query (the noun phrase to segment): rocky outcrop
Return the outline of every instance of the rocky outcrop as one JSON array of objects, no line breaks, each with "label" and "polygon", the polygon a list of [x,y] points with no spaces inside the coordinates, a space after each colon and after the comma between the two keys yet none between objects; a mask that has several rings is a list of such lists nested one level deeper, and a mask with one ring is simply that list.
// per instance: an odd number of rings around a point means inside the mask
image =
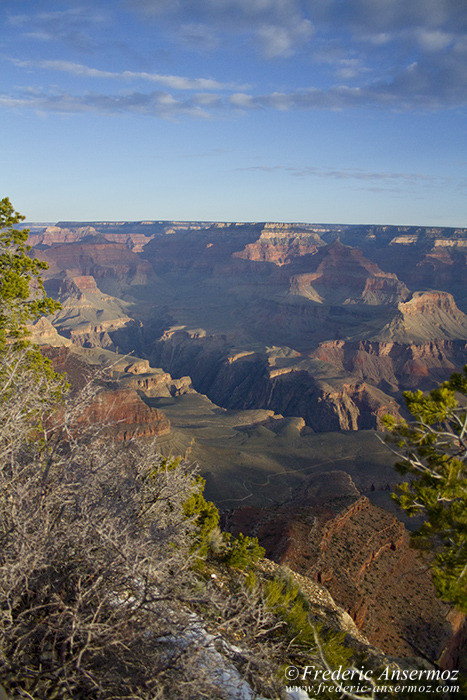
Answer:
[{"label": "rocky outcrop", "polygon": [[398,304],[398,309],[405,317],[409,317],[431,314],[438,312],[450,315],[452,319],[460,324],[466,324],[465,315],[460,312],[456,305],[452,295],[443,292],[435,291],[427,291],[423,292],[415,292],[410,300],[405,303]]},{"label": "rocky outcrop", "polygon": [[100,291],[97,286],[95,278],[89,275],[87,276],[84,275],[80,276],[75,276],[71,278],[65,278],[60,286],[60,293],[64,295],[75,293],[83,293],[90,292],[98,294]]},{"label": "rocky outcrop", "polygon": [[152,368],[147,360],[136,360],[128,365],[125,363],[119,363],[112,369],[112,375],[119,386],[134,390],[139,394],[149,398],[155,398],[181,396],[185,394],[194,392],[190,377],[186,376],[177,379],[173,379],[170,374],[158,368]]},{"label": "rocky outcrop", "polygon": [[[467,229],[435,227],[374,226],[356,226],[344,228],[340,234],[344,242],[358,247],[369,257],[376,262],[385,270],[395,272],[411,289],[438,289],[458,295],[465,295],[465,285],[463,281],[465,276]],[[463,311],[467,310],[464,299]]]},{"label": "rocky outcrop", "polygon": [[304,258],[299,267],[308,269],[292,277],[290,283],[291,293],[333,304],[366,304],[375,305],[396,303],[409,297],[409,292],[404,283],[400,282],[395,274],[383,272],[377,265],[364,257],[360,250],[344,245],[338,240],[333,243],[320,249],[315,255]]},{"label": "rocky outcrop", "polygon": [[[419,289],[440,289],[455,294],[457,299],[463,301],[463,310],[467,311],[465,300],[465,273],[467,261],[467,241],[459,239],[454,241],[450,240],[437,240],[432,248],[417,261],[412,271],[413,285]],[[446,247],[446,243],[455,244]]]},{"label": "rocky outcrop", "polygon": [[380,420],[385,414],[399,415],[397,403],[387,395],[364,382],[343,381],[330,383],[324,380],[315,378],[308,372],[299,370],[288,372],[282,371],[283,373],[267,380],[263,407],[271,408],[276,413],[288,416],[300,416],[316,432],[324,432],[344,430],[375,429],[381,427]]},{"label": "rocky outcrop", "polygon": [[170,422],[162,412],[155,408],[146,404],[135,390],[125,389],[104,390],[98,393],[93,403],[86,410],[82,422],[100,426],[103,434],[108,434],[122,440],[129,440],[135,438],[146,438],[167,435],[170,431]]},{"label": "rocky outcrop", "polygon": [[61,307],[54,315],[49,318],[58,332],[76,344],[86,347],[101,347],[116,351],[119,346],[125,346],[131,335],[133,348],[140,332],[140,324],[127,315],[129,304],[115,297],[105,294],[98,289],[95,279],[89,275],[80,275],[72,277],[56,278],[45,283],[47,291],[60,301]]},{"label": "rocky outcrop", "polygon": [[41,317],[36,323],[28,325],[27,328],[30,335],[30,341],[38,345],[47,345],[55,347],[65,346],[69,346],[73,343],[70,339],[59,334],[51,322],[48,317]]},{"label": "rocky outcrop", "polygon": [[349,373],[379,387],[384,391],[394,392],[412,388],[431,389],[438,383],[447,379],[453,371],[461,367],[465,357],[465,345],[463,341],[440,340],[423,343],[400,343],[396,342],[335,340],[320,343],[317,349],[309,355],[314,358],[332,365],[339,371]]},{"label": "rocky outcrop", "polygon": [[[119,347],[128,345],[128,341],[131,336],[137,336],[140,325],[131,319],[118,319],[105,321],[99,324],[83,324],[78,328],[69,330],[68,335],[72,342],[85,348],[102,348],[119,353]],[[62,332],[67,332],[63,328]]]},{"label": "rocky outcrop", "polygon": [[452,641],[460,625],[449,607],[438,598],[432,583],[427,562],[420,553],[410,547],[409,536],[402,523],[393,516],[372,504],[358,493],[349,475],[341,471],[314,475],[293,499],[281,505],[263,509],[241,508],[225,516],[226,526],[233,532],[257,536],[266,550],[266,556],[325,586],[338,604],[342,605],[369,640],[387,653],[405,656],[421,653],[435,662]]},{"label": "rocky outcrop", "polygon": [[68,277],[85,276],[92,276],[98,280],[113,279],[129,285],[141,285],[146,284],[153,274],[152,266],[145,260],[136,254],[130,251],[124,243],[114,243],[109,241],[101,235],[81,239],[74,243],[54,244],[44,249],[36,248],[32,250],[36,257],[48,263],[49,269],[46,276],[53,277],[65,273]]},{"label": "rocky outcrop", "polygon": [[293,364],[296,360],[292,352],[291,366],[278,367],[271,365],[266,351],[232,352],[225,338],[175,329],[155,344],[151,360],[152,364],[161,366],[175,376],[181,376],[190,373],[195,390],[206,395],[215,403],[225,408],[242,410],[256,408],[268,409],[284,416],[300,417],[316,432],[378,428],[381,417],[387,413],[398,416],[398,407],[395,401],[380,390],[361,381],[335,379],[331,382],[314,377],[311,371]]},{"label": "rocky outcrop", "polygon": [[95,373],[96,368],[92,366],[74,352],[72,344],[67,347],[63,346],[43,345],[40,349],[42,354],[51,361],[55,371],[65,374],[72,390],[76,391],[82,388],[86,383]]},{"label": "rocky outcrop", "polygon": [[243,250],[233,253],[234,257],[252,261],[271,262],[277,265],[283,265],[290,262],[300,256],[315,253],[324,243],[316,232],[291,224],[266,223],[257,240],[246,245]]},{"label": "rocky outcrop", "polygon": [[156,272],[166,273],[175,270],[192,270],[201,275],[211,272],[218,266],[231,264],[232,260],[232,254],[241,250],[249,243],[253,242],[259,237],[262,226],[257,224],[225,224],[216,223],[196,231],[179,229],[175,230],[169,235],[154,238],[145,248],[145,255],[151,262]]},{"label": "rocky outcrop", "polygon": [[110,227],[103,223],[90,225],[69,227],[57,225],[53,226],[47,226],[43,231],[31,233],[29,238],[31,246],[49,246],[60,243],[75,243],[91,236],[103,235],[106,240],[117,243],[122,243],[133,252],[142,252],[144,245],[150,241],[155,234],[151,232],[148,236],[146,233],[141,232],[142,224],[136,224],[123,227],[123,230],[119,230],[116,226]]},{"label": "rocky outcrop", "polygon": [[[108,372],[99,372],[100,367],[89,361],[93,357],[87,358],[72,347],[59,347],[43,346],[40,351],[51,360],[55,370],[65,374],[73,392],[80,390],[85,384],[94,378],[101,387],[91,404],[87,406],[81,419],[82,423],[98,427],[102,434],[125,440],[138,437],[145,438],[161,436],[170,433],[170,422],[163,412],[144,402],[144,392],[137,382],[132,386],[131,379],[139,379],[143,381],[151,372],[158,377],[162,396],[171,396],[171,392],[166,388],[173,383],[170,376],[160,371],[149,368],[145,375],[124,372],[128,362],[121,362],[120,372],[114,365]],[[125,382],[125,376],[130,378],[129,382]],[[142,360],[145,370],[147,364]],[[154,381],[153,392],[156,385]]]},{"label": "rocky outcrop", "polygon": [[[109,352],[104,357],[92,348],[84,348],[69,341],[61,346],[50,344],[43,344],[41,348],[42,353],[50,359],[58,372],[66,373],[74,390],[79,388],[98,372],[101,382],[104,376],[106,385],[113,390],[122,389],[129,393],[136,393],[143,398],[161,398],[181,396],[188,393],[194,393],[190,377],[182,377],[178,379],[173,379],[170,374],[158,368],[151,367],[147,360],[136,358],[130,362],[127,357],[120,357]],[[100,377],[99,368],[105,368],[104,375]]]},{"label": "rocky outcrop", "polygon": [[96,227],[90,225],[86,226],[79,226],[72,229],[63,227],[56,225],[52,225],[44,228],[44,230],[37,232],[32,231],[29,236],[29,241],[30,245],[35,246],[47,247],[59,243],[74,243],[87,237],[97,235]]},{"label": "rocky outcrop", "polygon": [[407,302],[398,304],[397,312],[394,318],[387,324],[374,337],[379,340],[390,340],[403,343],[424,342],[434,340],[453,340],[458,339],[467,340],[467,316],[459,310],[451,294],[439,291],[427,291],[423,292],[415,292]]}]

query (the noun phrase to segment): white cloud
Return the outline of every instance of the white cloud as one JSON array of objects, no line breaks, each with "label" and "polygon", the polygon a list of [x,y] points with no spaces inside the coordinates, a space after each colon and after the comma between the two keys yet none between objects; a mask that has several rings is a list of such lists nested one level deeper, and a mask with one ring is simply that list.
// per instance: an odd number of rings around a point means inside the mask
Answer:
[{"label": "white cloud", "polygon": [[167,0],[127,0],[127,5],[141,12],[149,19],[168,22],[175,34],[186,44],[187,42],[194,48],[211,49],[221,43],[220,36],[232,34],[250,35],[258,46],[263,57],[268,59],[290,56],[308,42],[314,31],[312,22],[302,8],[302,3],[297,0],[179,0],[175,2]]},{"label": "white cloud", "polygon": [[430,51],[435,51],[444,49],[452,43],[454,37],[450,34],[439,30],[430,31],[422,30],[417,33],[418,42],[421,48]]},{"label": "white cloud", "polygon": [[156,74],[158,73],[138,72],[126,70],[121,72],[107,71],[94,68],[85,65],[67,61],[54,60],[30,61],[26,61],[18,59],[10,59],[16,66],[27,68],[37,68],[65,72],[81,77],[108,79],[136,80],[140,80],[158,83],[170,89],[183,90],[217,90],[234,89],[240,87],[233,84],[225,84],[211,79],[201,78],[188,78],[183,76]]},{"label": "white cloud", "polygon": [[257,34],[262,46],[262,53],[267,58],[285,57],[293,54],[297,46],[307,41],[313,35],[314,29],[312,24],[309,20],[303,19],[288,26],[267,25],[263,25],[258,28]]},{"label": "white cloud", "polygon": [[251,95],[244,93],[236,93],[229,96],[228,101],[234,108],[244,110],[258,109],[260,106],[255,98]]},{"label": "white cloud", "polygon": [[[114,113],[137,108],[146,114],[160,116],[163,103],[179,114],[212,116],[230,111],[277,110],[341,110],[345,109],[438,110],[458,107],[467,104],[467,39],[462,32],[467,26],[467,3],[454,0],[275,0],[182,0],[167,2],[163,0],[127,0],[127,6],[144,11],[144,22],[157,15],[157,26],[171,26],[188,45],[197,41],[214,51],[221,31],[226,42],[233,35],[241,35],[243,47],[255,40],[265,58],[280,60],[307,46],[306,61],[296,60],[302,89],[270,86],[262,90],[206,77],[195,77],[137,70],[104,70],[69,60],[15,61],[17,66],[32,70],[60,71],[83,79],[119,82],[141,87],[141,92],[128,92],[127,96],[113,95],[99,84],[100,96],[92,101],[88,95],[59,97],[51,90],[42,96],[44,109],[61,109],[65,104],[71,112],[100,107]],[[83,8],[65,12],[39,13],[35,16],[17,15],[9,20],[23,31],[49,32],[57,21],[59,37],[73,36],[90,26],[103,26],[103,18],[96,13],[89,20]],[[23,96],[4,96],[3,105],[22,104]],[[142,82],[160,88],[162,92],[144,92]],[[318,83],[312,72],[320,64],[320,80],[328,83]],[[246,54],[239,66],[252,58]],[[24,105],[31,105],[30,96]],[[223,70],[230,65],[228,58]]]},{"label": "white cloud", "polygon": [[428,62],[414,62],[395,75],[392,80],[374,81],[363,86],[336,85],[326,89],[311,87],[307,89],[256,94],[247,91],[229,92],[229,86],[204,79],[189,79],[179,76],[164,76],[153,74],[127,72],[119,73],[101,71],[77,64],[57,62],[46,62],[47,66],[51,63],[57,68],[92,77],[126,78],[130,79],[141,78],[160,83],[169,89],[190,91],[175,97],[170,91],[134,92],[116,94],[88,92],[83,95],[72,95],[51,90],[33,94],[27,90],[18,95],[3,95],[0,104],[6,107],[73,113],[97,111],[113,114],[136,112],[151,116],[170,118],[180,116],[211,118],[218,114],[234,110],[246,112],[260,110],[339,110],[360,108],[365,109],[403,110],[441,110],[467,103],[467,70],[461,61],[453,62],[451,56],[444,56],[443,60],[437,59],[434,67]]},{"label": "white cloud", "polygon": [[212,51],[216,49],[220,46],[220,40],[214,29],[208,25],[202,23],[190,22],[191,23],[182,24],[179,29],[179,38],[186,47],[206,51]]},{"label": "white cloud", "polygon": [[345,59],[340,59],[335,62],[335,76],[340,80],[348,80],[357,78],[364,73],[369,72],[369,68],[365,66],[362,60],[358,58],[347,58]]},{"label": "white cloud", "polygon": [[105,12],[95,8],[83,7],[75,7],[65,10],[12,15],[7,18],[9,24],[20,29],[26,36],[46,42],[61,42],[69,46],[77,48],[83,51],[92,51],[99,47],[99,41],[92,35],[95,29],[100,30],[108,28],[109,24],[109,19]]},{"label": "white cloud", "polygon": [[[467,90],[466,59],[467,0],[309,0],[147,0],[125,0],[125,8],[137,10],[137,17],[166,36],[168,32],[177,36],[184,49],[198,49],[221,52],[225,46],[238,49],[239,37],[247,60],[252,60],[250,50],[253,45],[264,59],[279,61],[300,53],[306,58],[298,65],[302,83],[307,85],[303,77],[319,64],[328,84],[327,88],[288,92],[281,84],[279,97],[272,92],[264,96],[250,95],[248,86],[219,81],[209,77],[197,77],[131,70],[121,72],[102,70],[71,61],[42,61],[35,65],[44,69],[65,71],[76,76],[127,81],[147,81],[168,90],[205,92],[234,91],[227,103],[238,109],[268,107],[276,109],[310,108],[337,108],[386,105],[401,109],[450,107],[465,104]],[[65,11],[15,15],[9,18],[10,24],[37,38],[61,41],[75,47],[91,46],[97,52],[99,36],[105,42],[103,30],[108,32],[113,16],[91,8],[75,7]]]},{"label": "white cloud", "polygon": [[163,92],[140,93],[134,92],[117,95],[111,95],[99,93],[87,93],[83,95],[74,95],[67,93],[32,92],[25,90],[20,96],[0,95],[0,106],[13,109],[29,109],[38,112],[53,112],[65,114],[96,113],[117,115],[126,113],[152,116],[169,119],[186,116],[204,119],[210,119],[210,114],[198,104],[196,99],[178,99],[169,93]]}]

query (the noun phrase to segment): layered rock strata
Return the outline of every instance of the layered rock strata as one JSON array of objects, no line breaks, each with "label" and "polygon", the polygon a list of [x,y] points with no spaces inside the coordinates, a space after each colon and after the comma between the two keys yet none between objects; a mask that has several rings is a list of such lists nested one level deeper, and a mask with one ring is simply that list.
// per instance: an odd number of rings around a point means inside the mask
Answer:
[{"label": "layered rock strata", "polygon": [[332,365],[339,371],[352,374],[379,387],[384,391],[396,392],[400,389],[422,388],[431,389],[436,383],[446,380],[457,368],[461,367],[465,357],[465,345],[464,341],[441,340],[419,343],[401,343],[394,341],[375,341],[369,340],[359,341],[335,340],[320,343],[317,349],[309,354],[314,358]]},{"label": "layered rock strata", "polygon": [[98,280],[114,279],[129,285],[141,285],[146,284],[153,274],[152,266],[137,254],[130,251],[124,243],[113,243],[100,235],[85,238],[73,243],[58,243],[44,249],[37,248],[33,249],[34,256],[45,261],[49,265],[48,278],[64,271],[70,276],[91,276]]},{"label": "layered rock strata", "polygon": [[376,340],[393,340],[397,342],[410,343],[423,342],[433,340],[467,340],[467,316],[459,310],[452,295],[446,292],[432,290],[415,292],[409,300],[403,303],[399,303],[394,318],[375,335]]},{"label": "layered rock strata", "polygon": [[359,249],[346,246],[338,240],[320,250],[314,255],[305,257],[299,261],[299,265],[304,271],[291,277],[290,286],[291,293],[331,304],[362,304],[376,305],[399,302],[409,297],[409,291],[404,283],[400,282],[394,273],[383,272],[377,264],[365,258]]},{"label": "layered rock strata", "polygon": [[259,262],[271,262],[277,265],[284,265],[303,255],[314,254],[321,246],[325,245],[317,233],[295,225],[287,224],[266,223],[257,240],[246,245],[243,250],[233,253],[234,257]]},{"label": "layered rock strata", "polygon": [[104,390],[100,391],[90,406],[86,410],[82,422],[100,426],[103,434],[108,434],[120,440],[128,440],[136,438],[143,438],[158,437],[170,433],[170,422],[162,411],[146,404],[135,390],[125,389]]},{"label": "layered rock strata", "polygon": [[380,418],[387,413],[398,415],[397,402],[378,389],[361,381],[352,379],[328,381],[314,377],[312,373],[298,365],[280,367],[270,366],[268,355],[264,352],[246,351],[238,353],[231,353],[222,338],[196,335],[184,330],[173,330],[154,346],[152,363],[163,367],[175,376],[184,376],[188,369],[196,390],[209,396],[212,401],[222,407],[236,409],[265,408],[285,416],[302,417],[308,426],[318,432],[375,428],[379,426]]},{"label": "layered rock strata", "polygon": [[261,509],[243,507],[226,515],[226,525],[231,532],[255,535],[266,549],[266,556],[323,585],[347,612],[370,641],[387,653],[405,656],[422,655],[435,662],[451,643],[460,626],[459,615],[437,597],[431,578],[429,564],[422,555],[410,547],[409,536],[402,523],[392,515],[373,505],[357,491],[349,475],[343,472],[333,472],[314,476],[295,498],[279,506]]},{"label": "layered rock strata", "polygon": [[[145,403],[143,392],[138,392],[136,387],[126,386],[124,380],[115,386],[115,382],[98,371],[94,366],[68,347],[57,347],[43,346],[42,351],[52,362],[56,371],[65,373],[73,392],[79,391],[84,385],[94,377],[102,387],[93,400],[85,409],[80,421],[91,426],[98,426],[103,435],[109,435],[122,440],[155,437],[166,435],[170,432],[170,422],[162,411]],[[171,377],[162,372],[163,395],[170,395]],[[114,369],[110,372],[115,376],[124,377],[124,373]],[[130,376],[135,376],[132,372]]]}]

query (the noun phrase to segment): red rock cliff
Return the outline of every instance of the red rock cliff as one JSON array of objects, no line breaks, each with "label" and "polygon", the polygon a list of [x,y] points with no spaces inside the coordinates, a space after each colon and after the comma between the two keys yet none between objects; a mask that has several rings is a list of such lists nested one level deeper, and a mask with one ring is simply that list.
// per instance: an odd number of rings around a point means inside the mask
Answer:
[{"label": "red rock cliff", "polygon": [[[92,403],[87,407],[81,420],[85,423],[103,425],[104,434],[112,435],[118,439],[127,440],[136,437],[155,437],[170,433],[170,422],[163,412],[153,407],[147,405],[135,389],[130,387],[120,388],[108,388],[104,386],[97,395]],[[94,369],[65,347],[46,347],[40,348],[44,354],[51,359],[56,370],[65,373],[73,391],[79,390],[88,380],[92,376]]]},{"label": "red rock cliff", "polygon": [[95,400],[86,411],[84,420],[92,424],[102,424],[106,432],[122,440],[127,440],[137,437],[142,438],[154,437],[170,433],[170,422],[162,412],[155,408],[148,406],[134,390],[124,389],[115,389],[113,390],[103,390],[97,395]]},{"label": "red rock cliff", "polygon": [[402,523],[389,513],[371,504],[367,498],[360,495],[347,474],[342,471],[311,476],[307,487],[294,499],[282,505],[263,509],[243,508],[228,515],[226,521],[229,530],[257,536],[265,548],[267,556],[324,585],[339,604],[343,606],[370,641],[387,653],[403,656],[422,654],[436,661],[457,632],[459,625],[449,606],[438,598],[431,580],[428,563],[420,553],[410,547],[409,535]]}]

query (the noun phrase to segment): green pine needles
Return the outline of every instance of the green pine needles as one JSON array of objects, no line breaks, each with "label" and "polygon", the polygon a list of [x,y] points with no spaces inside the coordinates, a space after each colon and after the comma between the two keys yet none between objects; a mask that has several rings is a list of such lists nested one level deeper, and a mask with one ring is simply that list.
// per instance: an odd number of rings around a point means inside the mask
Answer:
[{"label": "green pine needles", "polygon": [[25,324],[35,319],[40,315],[52,313],[59,307],[58,303],[45,295],[42,281],[40,275],[41,270],[47,269],[47,263],[29,257],[30,246],[26,245],[29,233],[28,229],[21,230],[15,227],[26,218],[14,210],[8,198],[3,198],[0,202],[0,348],[4,348],[8,340],[13,340],[17,343],[24,341],[27,334]]},{"label": "green pine needles", "polygon": [[29,229],[19,229],[18,224],[26,218],[15,210],[7,197],[0,200],[0,355],[8,361],[0,365],[0,370],[3,380],[1,401],[5,400],[8,389],[14,391],[17,382],[4,375],[14,366],[16,376],[20,373],[30,373],[33,380],[37,379],[41,385],[46,383],[49,390],[53,384],[53,390],[48,392],[49,396],[55,392],[57,400],[67,388],[62,377],[54,372],[50,361],[44,357],[38,348],[30,343],[27,325],[42,315],[53,313],[60,307],[59,303],[46,295],[40,273],[48,267],[46,263],[28,256],[31,247],[26,244],[29,233]]},{"label": "green pine needles", "polygon": [[413,535],[415,546],[434,551],[433,580],[441,598],[467,613],[467,469],[466,465],[467,445],[467,366],[462,373],[457,373],[427,395],[420,391],[404,393],[407,408],[415,420],[397,424],[392,416],[387,416],[384,420],[389,433],[387,440],[392,444],[392,450],[400,458],[395,467],[400,473],[409,475],[410,479],[398,487],[394,498],[409,515],[425,515],[425,522]]}]

